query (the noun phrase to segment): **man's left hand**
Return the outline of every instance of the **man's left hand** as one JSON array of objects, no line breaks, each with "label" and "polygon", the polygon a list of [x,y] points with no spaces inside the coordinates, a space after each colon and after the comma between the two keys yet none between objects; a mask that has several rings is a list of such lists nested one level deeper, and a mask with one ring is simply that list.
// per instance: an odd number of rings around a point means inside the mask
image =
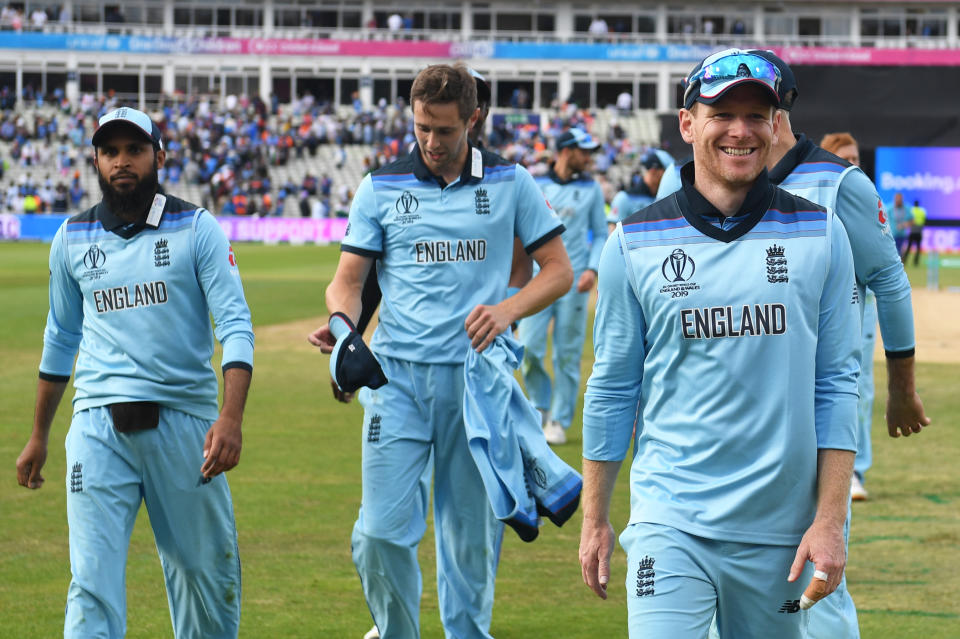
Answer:
[{"label": "man's left hand", "polygon": [[465,328],[468,336],[471,340],[471,345],[477,352],[481,352],[489,346],[497,336],[509,328],[513,319],[503,312],[499,305],[477,305],[465,319]]},{"label": "man's left hand", "polygon": [[597,273],[591,269],[586,269],[578,279],[576,288],[577,292],[581,293],[590,291],[595,285],[597,277]]},{"label": "man's left hand", "polygon": [[331,332],[328,324],[323,325],[307,336],[308,342],[320,349],[323,354],[331,354],[337,341]]},{"label": "man's left hand", "polygon": [[241,421],[228,419],[221,416],[213,424],[206,434],[203,451],[204,462],[200,470],[202,475],[206,478],[210,478],[234,468],[239,462],[242,444]]},{"label": "man's left hand", "polygon": [[846,560],[842,527],[820,522],[815,520],[803,537],[799,546],[787,580],[792,582],[799,578],[807,561],[814,562],[815,570],[824,573],[827,577],[823,596],[833,593],[839,585],[842,578]]},{"label": "man's left hand", "polygon": [[922,402],[917,392],[907,393],[891,392],[888,397],[886,416],[889,436],[897,439],[901,434],[906,437],[913,433],[918,433],[932,422],[925,414]]}]

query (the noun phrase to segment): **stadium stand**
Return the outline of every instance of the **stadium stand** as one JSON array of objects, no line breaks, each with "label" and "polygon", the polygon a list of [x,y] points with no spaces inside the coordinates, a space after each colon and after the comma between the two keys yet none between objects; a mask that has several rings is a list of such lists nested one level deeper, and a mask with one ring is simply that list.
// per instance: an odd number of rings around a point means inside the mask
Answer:
[{"label": "stadium stand", "polygon": [[[873,148],[881,144],[960,144],[960,126],[948,102],[933,97],[938,88],[960,80],[959,2],[786,2],[740,1],[719,6],[714,3],[534,1],[521,8],[504,0],[477,2],[307,0],[133,0],[120,4],[110,0],[23,1],[8,3],[0,13],[0,109],[8,135],[0,128],[4,191],[13,179],[46,182],[46,174],[62,173],[62,157],[73,157],[81,189],[96,194],[96,179],[86,167],[87,141],[96,114],[111,104],[129,104],[161,115],[172,105],[208,102],[211,113],[229,122],[238,105],[266,109],[262,129],[279,137],[292,130],[293,141],[285,151],[268,134],[261,164],[268,174],[273,207],[287,184],[297,191],[308,175],[332,180],[331,194],[354,187],[364,172],[401,150],[410,136],[378,137],[389,110],[400,112],[416,71],[427,63],[457,58],[465,60],[491,81],[494,104],[488,126],[490,142],[536,169],[538,149],[547,148],[559,125],[580,122],[608,145],[597,167],[613,185],[632,173],[639,150],[659,144],[678,157],[686,154],[675,132],[678,81],[705,52],[728,46],[773,46],[792,63],[804,90],[803,130],[814,137],[826,130],[857,128],[868,169]],[[202,153],[180,166],[180,192],[220,212],[227,193],[210,192],[215,177]],[[354,138],[342,145],[319,142],[316,154],[302,151],[304,118],[332,118]],[[37,120],[45,124],[47,143],[16,141],[19,119],[33,135]],[[218,166],[229,163],[242,187],[244,164],[231,162],[237,137],[231,134]],[[837,113],[836,104],[883,104],[870,112]],[[299,216],[298,195],[287,197],[281,215]],[[81,134],[70,125],[83,112]],[[23,148],[38,158],[23,164]],[[183,147],[171,153],[173,160],[184,160]],[[336,202],[326,204],[326,214],[336,213]],[[871,79],[883,72],[883,84]]]}]

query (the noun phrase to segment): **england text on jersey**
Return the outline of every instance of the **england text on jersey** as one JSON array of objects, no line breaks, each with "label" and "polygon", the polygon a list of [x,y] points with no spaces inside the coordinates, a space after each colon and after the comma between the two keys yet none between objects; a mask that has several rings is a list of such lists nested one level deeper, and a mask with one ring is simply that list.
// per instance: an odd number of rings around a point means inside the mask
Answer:
[{"label": "england text on jersey", "polygon": [[454,241],[449,240],[433,241],[419,241],[415,243],[416,263],[451,262],[484,261],[486,257],[486,239],[462,239]]},{"label": "england text on jersey", "polygon": [[732,306],[685,309],[680,310],[680,321],[683,339],[709,339],[714,338],[786,334],[787,327],[787,315],[786,308],[782,303],[764,304],[743,305],[739,317],[735,317]]},{"label": "england text on jersey", "polygon": [[167,287],[164,281],[155,281],[130,286],[93,290],[93,296],[97,312],[102,313],[167,303],[168,299]]}]

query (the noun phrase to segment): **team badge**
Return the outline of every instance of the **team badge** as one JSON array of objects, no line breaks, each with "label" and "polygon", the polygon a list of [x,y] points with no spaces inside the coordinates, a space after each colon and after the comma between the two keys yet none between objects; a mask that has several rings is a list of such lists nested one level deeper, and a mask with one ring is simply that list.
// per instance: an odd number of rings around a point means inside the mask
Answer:
[{"label": "team badge", "polygon": [[83,258],[83,263],[87,270],[83,276],[84,279],[97,280],[104,276],[108,271],[103,267],[106,261],[106,253],[96,244],[91,244]]},{"label": "team badge", "polygon": [[478,188],[475,192],[475,211],[477,215],[485,215],[490,213],[490,207],[488,195],[486,190],[482,188]]},{"label": "team badge", "polygon": [[230,245],[228,253],[228,261],[231,267],[236,267],[237,265],[235,254],[233,249]]},{"label": "team badge", "polygon": [[887,225],[887,218],[884,211],[883,204],[882,200],[878,198],[878,219],[881,225]]},{"label": "team badge", "polygon": [[419,220],[420,216],[416,213],[419,207],[419,200],[410,191],[405,190],[395,202],[395,209],[397,213],[397,222],[401,224],[411,224]]},{"label": "team badge", "polygon": [[170,254],[167,239],[163,238],[155,243],[154,256],[156,268],[170,266]]},{"label": "team badge", "polygon": [[636,593],[637,597],[651,596],[655,594],[655,571],[654,569],[655,559],[646,555],[639,563],[637,572]]},{"label": "team badge", "polygon": [[82,464],[80,462],[76,462],[72,468],[70,478],[70,492],[74,493],[83,492]]},{"label": "team badge", "polygon": [[691,281],[696,271],[696,262],[680,248],[674,250],[662,261],[661,272],[668,284],[662,286],[659,292],[663,294],[668,294],[672,298],[686,297],[692,291],[700,289],[699,285]]},{"label": "team badge", "polygon": [[767,278],[769,283],[786,283],[789,281],[788,274],[787,260],[785,254],[785,247],[774,244],[766,249],[766,264]]},{"label": "team badge", "polygon": [[374,414],[370,419],[368,426],[367,441],[370,443],[377,443],[380,439],[382,417],[378,414]]}]

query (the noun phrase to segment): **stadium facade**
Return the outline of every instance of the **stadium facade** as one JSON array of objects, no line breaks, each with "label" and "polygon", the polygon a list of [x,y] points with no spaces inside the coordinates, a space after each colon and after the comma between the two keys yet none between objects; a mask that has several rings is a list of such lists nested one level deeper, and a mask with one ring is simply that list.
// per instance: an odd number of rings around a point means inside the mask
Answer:
[{"label": "stadium facade", "polygon": [[[406,95],[416,71],[429,62],[462,57],[492,80],[495,106],[539,110],[568,100],[593,109],[613,105],[623,92],[632,96],[631,108],[673,115],[680,78],[707,52],[728,46],[773,48],[799,68],[806,112],[836,111],[836,104],[864,104],[861,82],[874,91],[881,75],[887,92],[882,103],[887,111],[900,112],[901,104],[926,109],[920,98],[954,82],[943,81],[944,68],[960,64],[959,2],[748,2],[706,3],[534,1],[523,6],[497,0],[488,2],[308,0],[67,0],[55,10],[44,0],[25,0],[7,5],[21,10],[20,28],[6,20],[0,26],[0,86],[9,86],[19,97],[26,86],[44,95],[61,86],[71,101],[83,93],[102,94],[112,89],[122,100],[148,108],[161,94],[184,93],[275,95],[282,103],[308,92],[344,105],[359,97],[365,105]],[[950,128],[939,118],[922,137]],[[38,8],[48,17],[38,25],[31,18]],[[830,87],[820,104],[820,83]]]}]

